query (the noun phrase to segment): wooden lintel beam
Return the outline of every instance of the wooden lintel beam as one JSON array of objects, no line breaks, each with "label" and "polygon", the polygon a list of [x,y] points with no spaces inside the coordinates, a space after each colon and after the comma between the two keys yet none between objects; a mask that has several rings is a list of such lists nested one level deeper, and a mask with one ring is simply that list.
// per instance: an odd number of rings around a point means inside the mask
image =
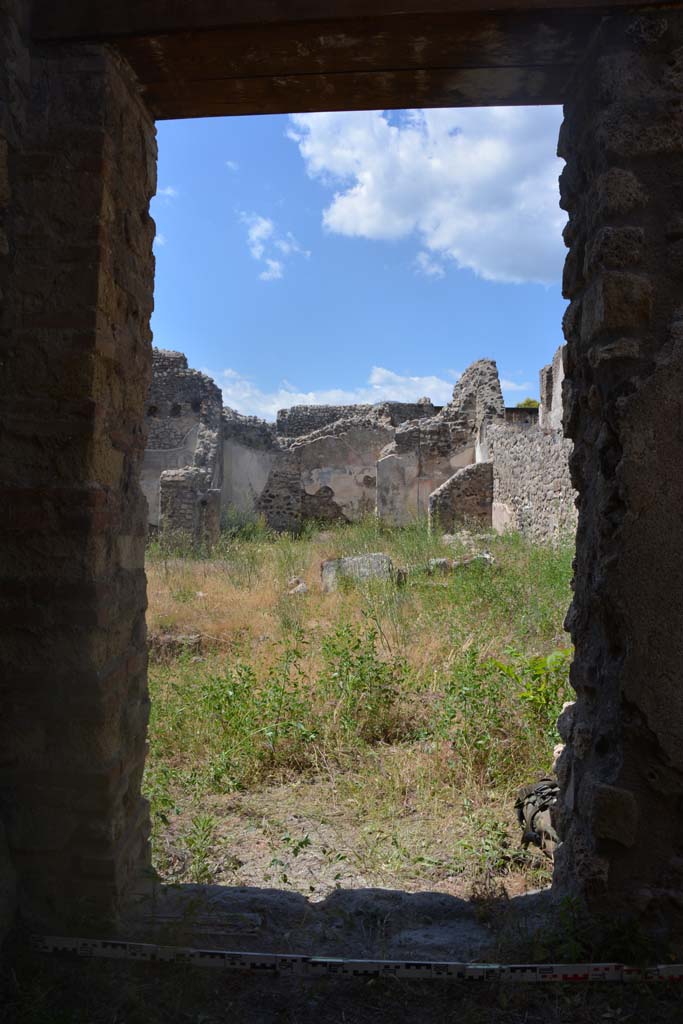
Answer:
[{"label": "wooden lintel beam", "polygon": [[553,10],[593,10],[600,12],[635,6],[679,7],[683,4],[674,0],[538,0],[231,0],[96,0],[34,0],[32,32],[35,39],[60,41],[75,40],[108,40],[128,35],[151,36],[163,33],[225,28],[241,25],[292,24],[310,20],[331,22],[343,19],[439,14],[488,13],[493,11],[538,12]]},{"label": "wooden lintel beam", "polygon": [[571,69],[560,66],[553,68],[472,68],[437,71],[359,72],[337,75],[273,76],[259,78],[215,80],[187,83],[180,87],[171,83],[155,83],[145,89],[145,100],[152,114],[158,119],[166,119],[205,116],[293,113],[319,111],[445,107],[559,104],[563,102]]}]

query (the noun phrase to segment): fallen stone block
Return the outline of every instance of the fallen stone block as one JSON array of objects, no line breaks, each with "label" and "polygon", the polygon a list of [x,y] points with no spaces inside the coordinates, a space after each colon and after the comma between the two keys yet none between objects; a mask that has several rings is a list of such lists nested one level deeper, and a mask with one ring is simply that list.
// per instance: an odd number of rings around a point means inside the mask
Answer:
[{"label": "fallen stone block", "polygon": [[448,573],[452,571],[454,565],[453,560],[443,557],[445,558],[431,558],[428,563],[428,570],[430,574],[437,572],[444,573]]},{"label": "fallen stone block", "polygon": [[308,594],[308,589],[307,585],[303,579],[299,577],[292,577],[288,583],[288,595]]},{"label": "fallen stone block", "polygon": [[324,561],[321,565],[321,583],[323,592],[328,593],[336,591],[339,586],[339,581],[343,578],[361,581],[372,579],[390,580],[393,575],[393,563],[390,557],[383,553],[372,553],[339,558]]},{"label": "fallen stone block", "polygon": [[478,554],[464,557],[460,559],[438,558],[433,558],[429,560],[427,568],[430,575],[437,573],[447,574],[461,568],[477,562],[483,562],[487,564],[495,564],[495,558],[487,550]]}]

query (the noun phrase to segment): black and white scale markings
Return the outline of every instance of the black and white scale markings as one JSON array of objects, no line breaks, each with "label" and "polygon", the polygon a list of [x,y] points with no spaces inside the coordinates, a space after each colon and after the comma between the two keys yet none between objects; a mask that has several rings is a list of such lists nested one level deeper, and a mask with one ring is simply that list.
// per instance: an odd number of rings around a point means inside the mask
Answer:
[{"label": "black and white scale markings", "polygon": [[683,964],[662,965],[640,968],[614,963],[570,964],[489,964],[429,961],[375,960],[227,951],[110,940],[46,936],[34,938],[35,947],[41,952],[70,955],[85,958],[101,958],[158,963],[178,963],[255,973],[316,978],[334,976],[371,977],[391,976],[407,979],[436,978],[470,981],[500,980],[513,983],[662,981],[667,982],[683,982]]}]

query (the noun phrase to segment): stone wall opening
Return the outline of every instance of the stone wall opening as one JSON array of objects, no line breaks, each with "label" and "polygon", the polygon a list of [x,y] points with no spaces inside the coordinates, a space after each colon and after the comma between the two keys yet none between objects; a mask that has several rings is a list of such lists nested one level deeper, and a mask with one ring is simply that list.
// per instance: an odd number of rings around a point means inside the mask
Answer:
[{"label": "stone wall opening", "polygon": [[[170,61],[180,28],[190,49],[202,25],[169,24],[175,15],[149,5],[111,5],[88,18],[89,5],[9,2],[2,7],[0,149],[4,374],[8,382],[8,441],[4,448],[6,607],[3,617],[5,677],[0,798],[0,932],[12,921],[17,904],[26,918],[63,927],[75,916],[113,917],[148,861],[149,815],[140,794],[147,718],[144,573],[145,511],[139,476],[144,446],[145,396],[151,365],[149,324],[153,282],[151,198],[155,189],[154,116],[281,109],[312,109],[325,104],[306,74],[242,79],[236,94],[214,81],[179,90],[166,62],[150,58],[160,31]],[[417,105],[425,103],[566,102],[559,151],[568,163],[561,180],[562,202],[571,215],[567,230],[565,431],[574,442],[571,469],[579,500],[575,593],[568,619],[576,650],[572,676],[579,702],[564,728],[568,746],[561,772],[564,840],[557,864],[557,890],[670,927],[680,924],[683,829],[677,810],[683,787],[683,709],[680,695],[682,538],[681,327],[683,114],[680,101],[683,16],[676,6],[641,5],[615,11],[466,13],[479,65],[463,49],[456,22],[436,26],[424,64],[400,74],[363,21],[342,83],[330,81],[330,106]],[[191,468],[164,470],[168,493],[187,495],[187,523],[215,508],[222,485],[221,462],[213,457],[221,419],[208,394],[191,412],[199,438]],[[505,67],[485,49],[500,38],[510,39],[514,60]],[[272,5],[264,16],[270,33],[288,19]],[[381,45],[397,45],[416,4]],[[482,16],[496,20],[497,32],[476,30]],[[442,58],[445,45],[453,48],[455,71]],[[369,52],[370,71],[352,63]]]}]

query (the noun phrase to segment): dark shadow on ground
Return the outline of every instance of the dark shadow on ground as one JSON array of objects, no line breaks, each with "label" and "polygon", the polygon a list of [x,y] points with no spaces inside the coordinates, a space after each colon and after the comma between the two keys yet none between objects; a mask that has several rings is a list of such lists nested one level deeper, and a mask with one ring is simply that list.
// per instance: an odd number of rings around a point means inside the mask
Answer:
[{"label": "dark shadow on ground", "polygon": [[275,889],[243,888],[182,884],[175,886],[151,884],[130,907],[120,927],[121,935],[142,940],[244,951],[377,959],[481,961],[496,958],[504,937],[506,946],[515,935],[528,937],[545,925],[552,911],[550,890],[509,899],[467,901],[442,893],[415,893],[378,889],[339,889],[321,901],[311,901],[300,894]]}]

